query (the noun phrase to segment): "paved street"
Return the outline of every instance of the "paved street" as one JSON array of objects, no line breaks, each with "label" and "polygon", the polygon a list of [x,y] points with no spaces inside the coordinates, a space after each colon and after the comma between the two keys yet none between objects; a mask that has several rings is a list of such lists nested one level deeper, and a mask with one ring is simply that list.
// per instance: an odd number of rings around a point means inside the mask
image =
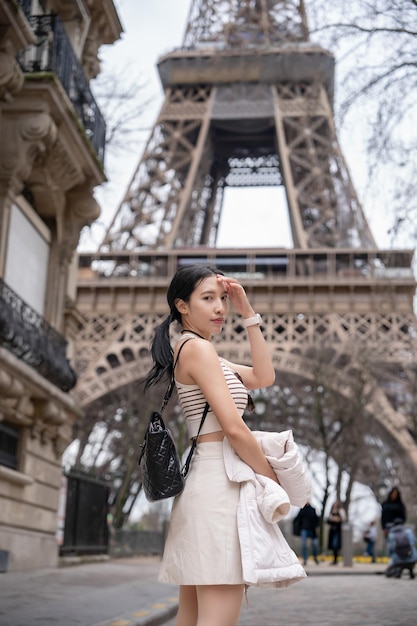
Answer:
[{"label": "paved street", "polygon": [[285,590],[276,591],[268,590],[252,590],[249,594],[249,606],[243,608],[238,626],[404,626],[408,625],[413,626],[417,625],[417,587],[414,580],[394,580],[376,575],[362,576],[340,574],[331,576],[312,576],[306,580]]},{"label": "paved street", "polygon": [[85,626],[108,625],[127,626],[159,614],[163,609],[163,615],[169,615],[169,609],[174,609],[177,598],[177,587],[157,583],[156,579],[160,561],[157,557],[112,560],[107,562],[98,562],[55,569],[39,570],[31,572],[11,572],[0,574],[0,626],[46,626],[50,625],[69,626]]},{"label": "paved street", "polygon": [[[0,626],[46,626],[53,623],[65,626],[173,626],[177,599],[177,587],[168,585],[160,585],[156,581],[159,564],[159,557],[126,559],[86,564],[52,570],[17,573],[11,572],[0,574]],[[243,605],[239,626],[415,626],[417,622],[417,579],[410,581],[405,573],[400,580],[385,578],[382,574],[386,565],[356,564],[348,569],[342,565],[332,567],[322,563],[316,567],[314,563],[307,566],[309,578],[288,588],[279,590],[249,588],[248,603]]]},{"label": "paved street", "polygon": [[[399,580],[386,578],[380,573],[372,573],[372,567],[365,567],[370,573],[364,573],[364,566],[357,565],[346,574],[343,566],[338,566],[336,572],[329,567],[307,568],[311,574],[307,579],[288,588],[279,590],[250,588],[248,592],[248,605],[243,605],[239,626],[417,626],[417,578],[411,581],[403,573],[403,578]],[[174,626],[174,618],[164,624],[170,626]],[[383,568],[376,568],[375,571],[381,572]]]}]

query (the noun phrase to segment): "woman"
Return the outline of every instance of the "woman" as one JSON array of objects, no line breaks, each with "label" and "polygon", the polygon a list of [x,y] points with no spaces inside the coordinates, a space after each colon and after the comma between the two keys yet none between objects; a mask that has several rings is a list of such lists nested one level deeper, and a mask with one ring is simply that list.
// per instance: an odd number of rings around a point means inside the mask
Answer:
[{"label": "woman", "polygon": [[333,565],[337,565],[338,560],[338,556],[342,546],[342,523],[346,521],[346,514],[340,502],[339,501],[335,501],[332,506],[327,522],[329,526],[328,543],[328,549],[332,551],[333,555]]},{"label": "woman", "polygon": [[394,520],[401,519],[404,524],[406,520],[406,508],[402,500],[400,491],[398,487],[393,487],[390,491],[386,499],[382,504],[381,521],[382,529],[385,537],[387,537],[390,528],[393,524]]},{"label": "woman", "polygon": [[[166,293],[171,313],[156,330],[151,350],[154,365],[146,381],[147,386],[154,384],[165,374],[170,375],[179,348],[183,346],[174,374],[181,405],[185,417],[190,438],[196,436],[206,401],[210,408],[201,431],[183,493],[174,500],[169,530],[159,580],[180,585],[178,614],[175,622],[177,626],[232,626],[238,623],[244,589],[236,515],[239,496],[239,484],[227,479],[223,457],[223,440],[225,436],[239,457],[257,473],[277,482],[276,475],[267,461],[258,442],[242,418],[248,399],[247,390],[269,386],[274,382],[275,373],[260,326],[260,316],[255,313],[241,284],[213,267],[192,265],[179,268]],[[242,326],[246,328],[250,345],[252,366],[235,364],[219,357],[210,339],[221,332],[226,319],[229,302],[242,319]],[[170,324],[175,321],[180,324],[182,331],[173,353],[169,337]]]}]

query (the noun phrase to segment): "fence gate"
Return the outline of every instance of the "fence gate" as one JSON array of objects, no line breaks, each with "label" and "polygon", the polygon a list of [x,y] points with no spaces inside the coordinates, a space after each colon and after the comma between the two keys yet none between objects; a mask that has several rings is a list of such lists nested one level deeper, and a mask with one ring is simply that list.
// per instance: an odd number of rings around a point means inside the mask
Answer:
[{"label": "fence gate", "polygon": [[60,555],[77,554],[102,554],[108,552],[109,536],[107,522],[109,490],[109,485],[104,481],[80,472],[72,470],[67,474],[67,496],[65,514],[65,522],[63,542],[60,548]]}]

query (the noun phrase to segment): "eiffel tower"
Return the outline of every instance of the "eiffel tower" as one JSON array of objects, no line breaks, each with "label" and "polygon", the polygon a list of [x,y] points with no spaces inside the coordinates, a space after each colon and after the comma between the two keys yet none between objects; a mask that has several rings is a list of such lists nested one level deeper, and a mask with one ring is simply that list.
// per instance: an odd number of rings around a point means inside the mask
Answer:
[{"label": "eiffel tower", "polygon": [[[416,284],[411,270],[412,250],[378,250],[356,193],[336,137],[332,108],[335,61],[331,53],[310,41],[303,0],[192,0],[182,47],[161,57],[157,64],[166,97],[131,182],[97,253],[80,255],[77,304],[84,321],[77,338],[75,357],[79,380],[74,395],[83,407],[130,382],[142,378],[149,367],[149,345],[155,326],[166,314],[165,290],[177,266],[189,262],[210,262],[243,279],[254,306],[264,319],[264,330],[278,372],[311,378],[311,367],[305,351],[319,342],[329,342],[341,357],[352,342],[365,342],[390,372],[390,378],[378,382],[370,407],[381,429],[399,455],[414,470],[417,466],[417,446],[404,415],[396,410],[388,388],[400,389],[402,364],[412,355],[415,323],[413,300]],[[238,238],[230,249],[216,246],[227,190],[248,187],[283,188],[294,247],[241,248]],[[223,356],[244,362],[249,358],[240,320],[231,313],[222,336]],[[350,360],[337,360],[341,379],[348,376]],[[259,220],[257,207],[252,207],[253,221]]]}]

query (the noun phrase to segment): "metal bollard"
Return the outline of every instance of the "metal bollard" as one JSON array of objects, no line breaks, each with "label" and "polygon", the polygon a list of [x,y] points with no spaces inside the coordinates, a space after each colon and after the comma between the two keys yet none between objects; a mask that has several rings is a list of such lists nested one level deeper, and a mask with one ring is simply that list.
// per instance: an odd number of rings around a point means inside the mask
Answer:
[{"label": "metal bollard", "polygon": [[343,565],[350,568],[353,564],[353,530],[352,525],[348,522],[342,523],[342,549]]}]

